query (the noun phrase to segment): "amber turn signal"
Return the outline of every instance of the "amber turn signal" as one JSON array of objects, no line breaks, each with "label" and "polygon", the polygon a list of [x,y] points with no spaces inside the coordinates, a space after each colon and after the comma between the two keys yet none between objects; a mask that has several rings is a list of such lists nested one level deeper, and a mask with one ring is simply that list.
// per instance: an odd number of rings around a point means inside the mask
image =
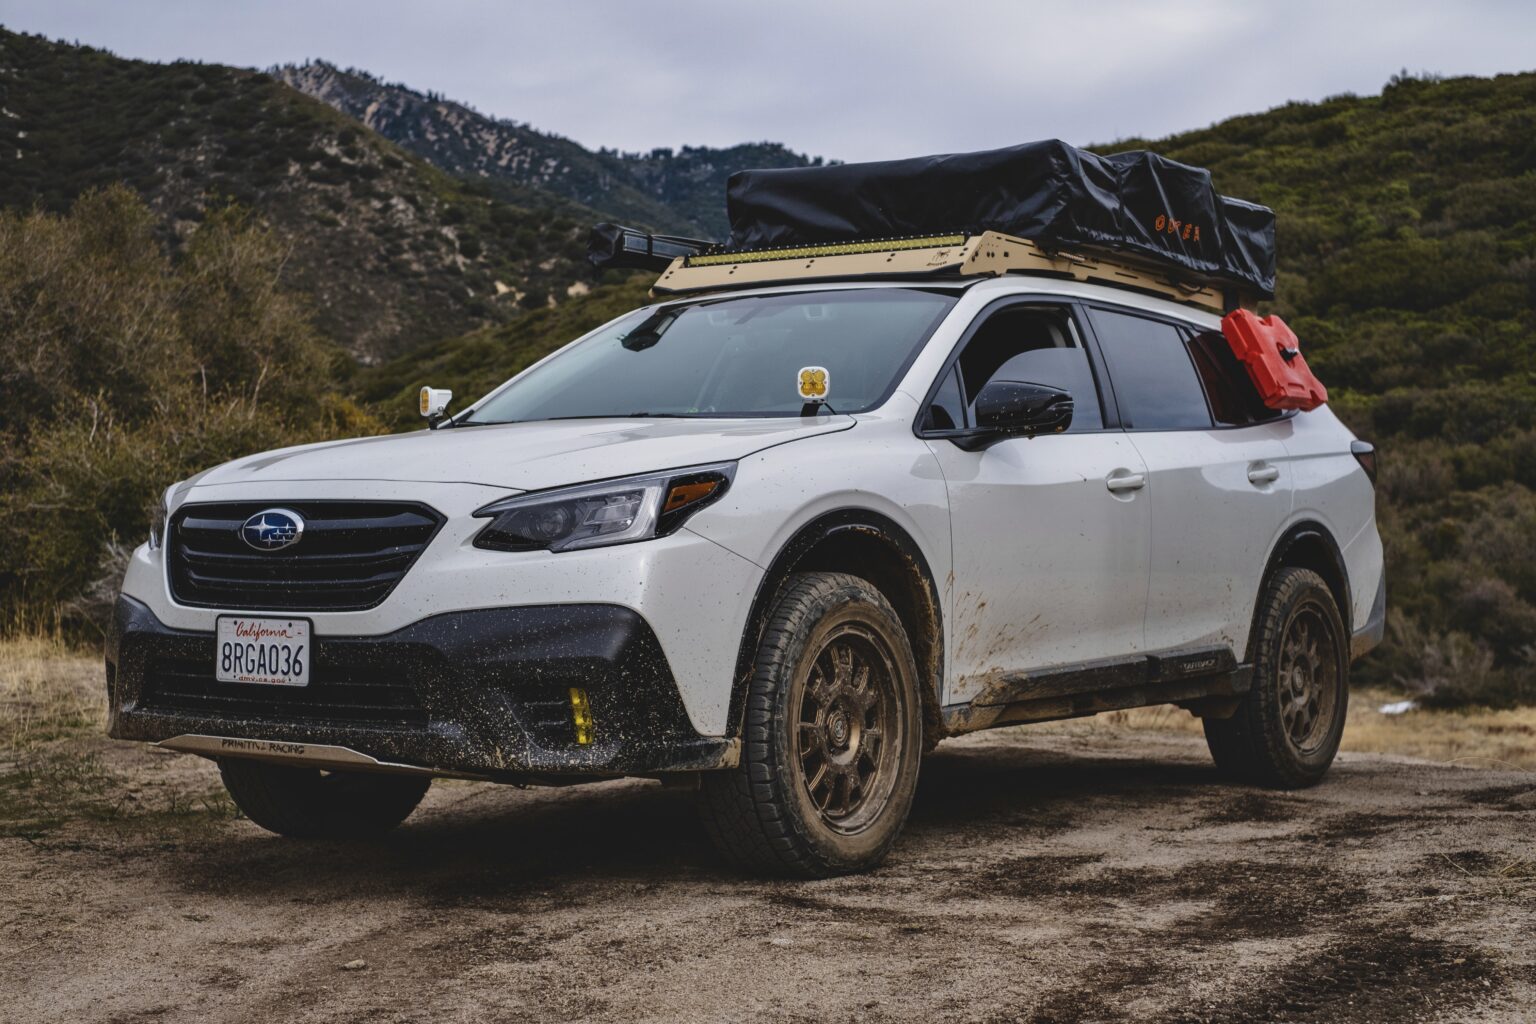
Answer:
[{"label": "amber turn signal", "polygon": [[723,482],[721,478],[716,477],[684,482],[674,483],[669,490],[662,510],[663,514],[678,510],[713,496]]}]

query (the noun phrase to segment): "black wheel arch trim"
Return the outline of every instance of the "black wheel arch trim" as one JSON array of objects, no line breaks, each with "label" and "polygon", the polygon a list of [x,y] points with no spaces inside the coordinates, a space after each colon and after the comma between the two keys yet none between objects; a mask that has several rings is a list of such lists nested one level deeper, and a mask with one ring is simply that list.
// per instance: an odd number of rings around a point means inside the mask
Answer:
[{"label": "black wheel arch trim", "polygon": [[[1353,602],[1349,572],[1338,543],[1327,528],[1314,520],[1304,520],[1289,527],[1276,542],[1266,563],[1259,593],[1256,597],[1253,614],[1256,627],[1263,594],[1276,570],[1285,566],[1307,566],[1289,557],[1300,545],[1320,544],[1336,579],[1324,578],[1334,593],[1347,638],[1351,635],[1353,627]],[[1250,630],[1250,648],[1254,631]]]},{"label": "black wheel arch trim", "polygon": [[[915,648],[914,652],[924,686],[925,727],[937,727],[946,653],[943,630],[943,608],[939,590],[926,556],[911,535],[891,518],[879,512],[861,507],[846,507],[823,513],[802,526],[778,551],[758,585],[739,648],[728,711],[727,737],[740,736],[745,713],[745,703],[762,631],[785,582],[816,547],[841,535],[858,534],[868,535],[890,546],[921,580],[927,594],[927,613],[931,616],[930,657],[923,659]],[[912,637],[916,649],[920,638]]]}]

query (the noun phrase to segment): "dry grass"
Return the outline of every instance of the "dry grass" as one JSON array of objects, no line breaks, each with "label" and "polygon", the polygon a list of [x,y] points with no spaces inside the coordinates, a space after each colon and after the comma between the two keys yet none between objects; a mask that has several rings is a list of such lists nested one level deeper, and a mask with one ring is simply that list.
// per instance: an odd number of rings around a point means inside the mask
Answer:
[{"label": "dry grass", "polygon": [[106,696],[101,655],[67,647],[55,638],[33,636],[0,640],[0,836],[40,837],[67,826],[86,822],[161,836],[231,817],[235,810],[221,789],[210,789],[205,775],[194,772],[184,778],[144,771],[147,752],[120,748],[105,738]]},{"label": "dry grass", "polygon": [[70,649],[54,637],[25,637],[0,640],[0,757],[7,757],[83,731],[100,729],[105,720],[106,702],[101,657]]},{"label": "dry grass", "polygon": [[1367,691],[1354,696],[1345,737],[1345,749],[1405,755],[1472,766],[1536,769],[1536,706],[1501,710],[1478,708],[1454,711],[1418,709],[1395,716],[1383,715],[1377,709],[1383,704],[1400,698],[1386,693]]},{"label": "dry grass", "polygon": [[[1385,691],[1367,690],[1352,692],[1343,745],[1344,750],[1409,756],[1460,765],[1536,770],[1536,706],[1504,710],[1473,708],[1455,711],[1418,709],[1397,715],[1383,715],[1378,708],[1402,697]],[[1105,729],[1165,732],[1201,735],[1200,721],[1179,708],[1162,706],[1103,714],[1094,718],[1045,725],[1038,727],[1063,731]]]}]

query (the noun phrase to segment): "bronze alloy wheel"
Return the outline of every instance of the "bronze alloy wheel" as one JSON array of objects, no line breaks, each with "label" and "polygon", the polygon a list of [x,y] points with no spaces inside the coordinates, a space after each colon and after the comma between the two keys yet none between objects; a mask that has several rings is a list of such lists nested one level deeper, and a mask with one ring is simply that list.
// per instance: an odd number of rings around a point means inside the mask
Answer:
[{"label": "bronze alloy wheel", "polygon": [[1305,756],[1314,754],[1330,736],[1338,702],[1338,642],[1324,608],[1315,600],[1309,600],[1293,611],[1281,640],[1278,676],[1281,718],[1289,741],[1296,752]]},{"label": "bronze alloy wheel", "polygon": [[799,572],[788,579],[761,631],[745,701],[740,764],[733,770],[704,773],[699,798],[703,823],[720,851],[736,865],[757,872],[817,879],[878,866],[895,843],[914,799],[922,754],[923,722],[918,672],[906,630],[887,597],[869,581],[843,572]]},{"label": "bronze alloy wheel", "polygon": [[1243,781],[1281,788],[1298,788],[1315,784],[1324,777],[1339,748],[1346,721],[1348,697],[1348,631],[1333,592],[1316,571],[1288,565],[1273,572],[1259,597],[1248,655],[1252,671],[1250,690],[1226,718],[1211,714],[1202,719],[1212,755],[1222,772]]},{"label": "bronze alloy wheel", "polygon": [[828,828],[846,834],[859,831],[884,806],[894,781],[894,760],[902,748],[893,656],[879,636],[859,623],[845,623],[825,639],[811,666],[800,692],[795,751],[803,785]]}]

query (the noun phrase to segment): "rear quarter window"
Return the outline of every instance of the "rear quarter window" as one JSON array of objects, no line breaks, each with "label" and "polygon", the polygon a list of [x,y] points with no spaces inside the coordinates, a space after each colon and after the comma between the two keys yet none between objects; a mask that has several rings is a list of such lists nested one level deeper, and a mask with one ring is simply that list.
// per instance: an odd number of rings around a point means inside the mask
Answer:
[{"label": "rear quarter window", "polygon": [[1283,412],[1265,406],[1246,369],[1234,354],[1224,335],[1218,331],[1201,331],[1190,340],[1189,349],[1209,401],[1211,413],[1217,424],[1227,426],[1244,426],[1280,418]]}]

